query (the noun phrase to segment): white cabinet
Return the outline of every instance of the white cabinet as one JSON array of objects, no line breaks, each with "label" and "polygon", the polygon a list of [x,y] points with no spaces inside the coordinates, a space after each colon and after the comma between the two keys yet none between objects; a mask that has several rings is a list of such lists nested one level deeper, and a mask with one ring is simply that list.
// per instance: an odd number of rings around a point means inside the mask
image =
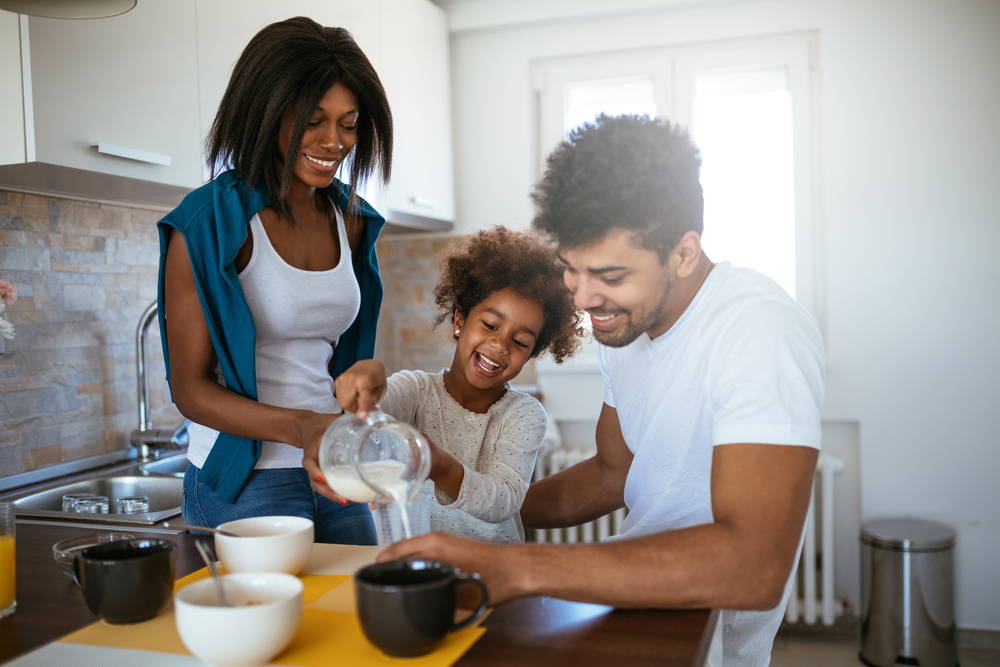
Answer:
[{"label": "white cabinet", "polygon": [[393,178],[386,189],[374,184],[363,193],[392,224],[389,231],[450,229],[454,214],[448,35],[445,12],[428,0],[167,0],[141,0],[133,10],[121,16],[96,20],[66,20],[25,17],[0,10],[0,187],[105,200],[172,206],[189,190],[205,182],[203,145],[237,58],[253,35],[270,23],[299,15],[308,16],[321,24],[347,28],[374,65],[386,89],[394,119]]},{"label": "white cabinet", "polygon": [[449,47],[446,16],[441,8],[426,0],[380,0],[380,49],[372,59],[386,90],[394,117],[394,149],[392,178],[387,190],[366,193],[384,215],[401,225],[418,224],[428,228],[451,229],[447,222],[454,221],[454,187],[450,86]]},{"label": "white cabinet", "polygon": [[[141,200],[150,183],[174,187],[159,191],[168,197],[202,183],[198,117],[198,82],[194,0],[145,0],[124,15],[98,20],[71,20],[18,17],[23,111],[21,133],[24,149],[19,166],[0,168],[0,188],[3,184],[106,199]],[[14,141],[15,131],[4,128],[4,144]],[[142,180],[128,197],[128,179]],[[5,39],[4,68],[10,63]]]},{"label": "white cabinet", "polygon": [[25,158],[24,112],[23,85],[21,69],[21,48],[19,15],[10,12],[0,11],[0,89],[3,93],[0,97],[0,128],[4,128],[0,133],[0,164],[23,162]]}]

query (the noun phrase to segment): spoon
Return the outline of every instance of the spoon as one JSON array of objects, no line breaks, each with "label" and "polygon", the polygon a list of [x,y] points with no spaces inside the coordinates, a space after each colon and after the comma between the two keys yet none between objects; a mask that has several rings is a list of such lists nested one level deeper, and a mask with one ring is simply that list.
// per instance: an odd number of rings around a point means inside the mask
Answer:
[{"label": "spoon", "polygon": [[215,561],[211,558],[206,545],[201,540],[195,540],[195,546],[206,565],[214,581],[220,605],[226,607],[231,606],[227,600],[224,589],[222,578],[218,571]]},{"label": "spoon", "polygon": [[212,533],[217,533],[229,537],[242,537],[241,535],[225,530],[203,526],[199,526],[173,522],[168,522],[163,524],[163,528],[182,529]]}]

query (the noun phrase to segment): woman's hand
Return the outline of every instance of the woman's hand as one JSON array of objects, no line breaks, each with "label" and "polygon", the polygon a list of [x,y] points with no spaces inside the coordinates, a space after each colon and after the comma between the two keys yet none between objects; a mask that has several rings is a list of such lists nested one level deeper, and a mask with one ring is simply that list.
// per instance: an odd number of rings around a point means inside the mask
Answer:
[{"label": "woman's hand", "polygon": [[344,411],[363,414],[375,408],[375,404],[385,391],[386,387],[385,365],[376,360],[363,360],[357,362],[338,376],[335,382],[335,393],[339,404]]},{"label": "woman's hand", "polygon": [[303,467],[307,473],[310,485],[313,491],[342,505],[346,505],[349,501],[330,489],[320,468],[318,460],[318,453],[323,435],[331,423],[341,415],[318,413],[307,413],[299,420],[300,436],[303,452]]}]

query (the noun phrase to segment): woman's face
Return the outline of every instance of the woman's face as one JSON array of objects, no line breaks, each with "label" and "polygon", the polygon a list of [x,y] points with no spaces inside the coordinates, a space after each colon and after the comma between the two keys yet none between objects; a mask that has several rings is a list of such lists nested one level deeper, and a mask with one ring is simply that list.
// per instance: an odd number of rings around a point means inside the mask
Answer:
[{"label": "woman's face", "polygon": [[356,142],[359,110],[356,96],[345,86],[338,82],[327,91],[318,103],[307,123],[298,151],[293,155],[289,155],[294,109],[286,110],[279,136],[279,149],[284,159],[293,161],[293,174],[296,181],[310,188],[324,188],[330,185],[341,164]]}]

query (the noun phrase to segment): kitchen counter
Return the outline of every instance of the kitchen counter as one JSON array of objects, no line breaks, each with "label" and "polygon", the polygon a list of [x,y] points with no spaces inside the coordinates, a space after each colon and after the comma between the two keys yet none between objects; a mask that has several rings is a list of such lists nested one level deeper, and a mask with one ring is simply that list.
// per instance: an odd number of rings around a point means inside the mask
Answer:
[{"label": "kitchen counter", "polygon": [[[488,630],[457,664],[487,666],[518,664],[522,666],[571,664],[575,666],[617,664],[640,665],[703,665],[718,613],[703,610],[683,611],[620,610],[604,606],[569,602],[545,597],[531,597],[500,605],[482,623]],[[56,541],[101,529],[18,522],[17,529],[17,612],[0,620],[0,663],[94,622],[95,618],[88,610],[79,591],[52,558],[51,547]],[[203,566],[193,545],[197,538],[189,534],[159,536],[177,543],[177,574],[178,578]],[[129,532],[142,533],[137,527]]]}]

